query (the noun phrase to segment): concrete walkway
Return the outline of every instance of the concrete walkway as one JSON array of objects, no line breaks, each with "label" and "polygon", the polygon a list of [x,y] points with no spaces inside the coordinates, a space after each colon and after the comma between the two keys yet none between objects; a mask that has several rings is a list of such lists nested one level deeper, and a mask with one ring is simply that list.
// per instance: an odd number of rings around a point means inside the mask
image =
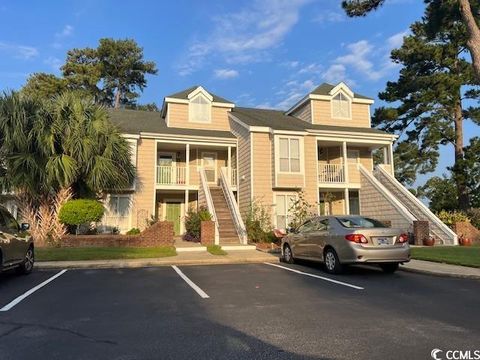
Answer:
[{"label": "concrete walkway", "polygon": [[69,268],[133,268],[178,265],[200,265],[223,264],[255,263],[270,262],[279,262],[279,256],[254,250],[236,250],[234,251],[229,251],[227,255],[213,255],[207,252],[178,252],[178,256],[160,258],[142,259],[126,259],[104,260],[63,261],[38,261],[35,265],[36,269]]},{"label": "concrete walkway", "polygon": [[427,261],[419,260],[411,260],[410,262],[400,266],[401,270],[420,273],[441,276],[457,277],[462,278],[467,278],[480,279],[480,268],[476,268],[461,266],[447,264]]}]

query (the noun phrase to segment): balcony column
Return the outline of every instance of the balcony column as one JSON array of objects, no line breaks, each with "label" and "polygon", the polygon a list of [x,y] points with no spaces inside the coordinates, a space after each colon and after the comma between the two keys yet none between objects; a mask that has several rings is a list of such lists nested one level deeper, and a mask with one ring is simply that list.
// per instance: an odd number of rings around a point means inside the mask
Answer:
[{"label": "balcony column", "polygon": [[389,147],[385,146],[383,148],[383,164],[387,165],[388,164],[390,163],[389,157],[389,153],[388,148]]},{"label": "balcony column", "polygon": [[342,144],[343,165],[344,173],[344,182],[347,183],[349,182],[348,167],[347,145],[347,143],[345,140]]},{"label": "balcony column", "polygon": [[394,175],[394,160],[393,149],[393,145],[391,142],[388,146],[389,155],[389,162],[391,169],[391,174]]},{"label": "balcony column", "polygon": [[228,154],[227,167],[227,171],[228,181],[230,185],[234,185],[232,183],[232,179],[231,162],[231,146],[228,146]]},{"label": "balcony column", "polygon": [[[185,183],[187,185],[189,185],[190,181],[190,147],[189,143],[186,143],[186,161],[185,178],[186,176]],[[186,199],[188,199],[188,194],[186,195]],[[188,193],[188,191],[186,192]]]},{"label": "balcony column", "polygon": [[349,201],[349,190],[350,189],[346,188],[344,190],[344,205],[345,215],[349,215],[350,214]]}]

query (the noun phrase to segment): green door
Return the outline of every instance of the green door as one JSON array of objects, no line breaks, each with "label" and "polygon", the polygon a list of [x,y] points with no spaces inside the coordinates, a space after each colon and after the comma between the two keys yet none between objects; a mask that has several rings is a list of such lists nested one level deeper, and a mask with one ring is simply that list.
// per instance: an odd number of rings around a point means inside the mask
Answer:
[{"label": "green door", "polygon": [[174,234],[176,235],[180,235],[180,226],[181,208],[181,204],[179,203],[166,203],[166,220],[168,221],[172,221],[174,225]]}]

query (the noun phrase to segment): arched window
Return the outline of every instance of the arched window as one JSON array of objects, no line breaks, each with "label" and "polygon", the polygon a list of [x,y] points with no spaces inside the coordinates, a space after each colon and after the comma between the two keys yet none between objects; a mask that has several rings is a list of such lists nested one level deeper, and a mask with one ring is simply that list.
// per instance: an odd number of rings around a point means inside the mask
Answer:
[{"label": "arched window", "polygon": [[332,102],[332,117],[335,118],[340,118],[349,119],[351,118],[351,114],[350,101],[346,95],[341,92],[339,93],[333,97]]},{"label": "arched window", "polygon": [[196,122],[207,123],[211,121],[211,104],[209,100],[204,97],[206,96],[199,94],[190,100],[189,109],[189,120],[192,122]]}]

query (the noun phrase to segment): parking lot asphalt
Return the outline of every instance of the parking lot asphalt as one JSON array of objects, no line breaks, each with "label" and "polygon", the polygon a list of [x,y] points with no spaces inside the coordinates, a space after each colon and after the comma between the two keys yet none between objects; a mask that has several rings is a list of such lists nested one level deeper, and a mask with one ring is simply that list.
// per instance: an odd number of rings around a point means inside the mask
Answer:
[{"label": "parking lot asphalt", "polygon": [[[480,349],[480,308],[478,304],[480,285],[478,280],[443,278],[403,272],[387,275],[373,268],[356,267],[339,276],[327,275],[318,264],[303,263],[293,265],[263,264],[192,266],[129,269],[69,270],[17,302],[19,297],[56,275],[59,271],[36,271],[28,276],[0,275],[0,314],[0,359],[280,359],[429,359],[432,348],[469,350]],[[13,302],[13,306],[5,311],[5,307]]]}]

